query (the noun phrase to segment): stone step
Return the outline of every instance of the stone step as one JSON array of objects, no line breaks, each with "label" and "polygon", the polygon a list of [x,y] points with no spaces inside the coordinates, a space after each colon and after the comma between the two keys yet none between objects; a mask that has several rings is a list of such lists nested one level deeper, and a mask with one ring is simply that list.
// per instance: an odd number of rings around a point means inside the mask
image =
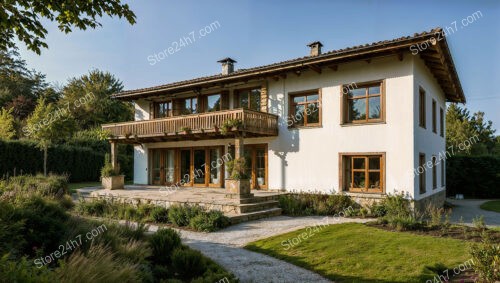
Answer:
[{"label": "stone step", "polygon": [[241,204],[237,206],[237,210],[236,212],[241,214],[270,209],[271,208],[275,208],[279,205],[278,201],[270,200],[272,201],[268,201],[253,203],[245,204]]},{"label": "stone step", "polygon": [[271,208],[270,209],[240,214],[226,214],[227,218],[228,216],[232,224],[237,224],[243,222],[248,221],[277,216],[281,215],[282,208]]}]

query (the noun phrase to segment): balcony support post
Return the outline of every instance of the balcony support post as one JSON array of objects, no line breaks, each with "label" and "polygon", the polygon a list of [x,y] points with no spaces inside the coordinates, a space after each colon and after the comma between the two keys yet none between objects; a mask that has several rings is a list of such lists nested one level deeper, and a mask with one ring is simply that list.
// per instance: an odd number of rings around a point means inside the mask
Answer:
[{"label": "balcony support post", "polygon": [[234,142],[235,148],[235,159],[238,159],[244,156],[244,134],[242,133],[241,134],[237,134],[236,133]]},{"label": "balcony support post", "polygon": [[111,162],[113,169],[117,170],[118,167],[117,162],[117,142],[115,141],[110,141],[111,147]]}]

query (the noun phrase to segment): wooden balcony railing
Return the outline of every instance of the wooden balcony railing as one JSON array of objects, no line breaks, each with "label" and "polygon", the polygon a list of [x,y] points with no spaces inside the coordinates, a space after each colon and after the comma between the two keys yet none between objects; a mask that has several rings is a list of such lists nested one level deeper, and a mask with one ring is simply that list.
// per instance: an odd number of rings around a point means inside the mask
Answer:
[{"label": "wooden balcony railing", "polygon": [[[242,121],[242,125],[239,130],[255,136],[274,136],[278,134],[278,117],[272,114],[244,109],[235,109],[214,112],[186,115],[148,120],[110,124],[102,125],[103,130],[107,130],[111,135],[113,139],[143,138],[154,137],[166,137],[197,134],[198,135],[213,133],[218,133],[217,129],[221,129],[225,121],[232,119],[238,119]],[[189,132],[184,132],[187,127]]]}]

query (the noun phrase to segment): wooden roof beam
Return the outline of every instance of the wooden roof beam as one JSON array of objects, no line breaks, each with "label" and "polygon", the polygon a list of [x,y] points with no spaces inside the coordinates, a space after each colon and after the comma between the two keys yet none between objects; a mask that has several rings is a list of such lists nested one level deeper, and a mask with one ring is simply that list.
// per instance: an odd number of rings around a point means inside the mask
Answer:
[{"label": "wooden roof beam", "polygon": [[322,71],[320,67],[316,65],[308,65],[308,67],[317,73],[320,74],[322,73]]}]

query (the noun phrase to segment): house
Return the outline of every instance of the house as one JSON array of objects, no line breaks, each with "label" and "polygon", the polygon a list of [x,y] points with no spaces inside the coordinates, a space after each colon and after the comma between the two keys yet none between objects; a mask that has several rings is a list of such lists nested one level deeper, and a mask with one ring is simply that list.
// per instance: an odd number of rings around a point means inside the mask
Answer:
[{"label": "house", "polygon": [[[112,134],[110,140],[114,151],[116,143],[130,143],[135,145],[134,164],[134,183],[178,187],[182,186],[224,188],[224,180],[229,175],[224,169],[225,159],[243,155],[250,165],[247,170],[251,178],[251,188],[263,190],[308,191],[330,193],[346,193],[361,202],[371,202],[387,195],[401,192],[413,198],[421,207],[429,203],[442,204],[446,196],[445,163],[442,157],[445,150],[445,102],[465,102],[465,98],[443,30],[439,28],[420,34],[322,53],[322,42],[313,42],[308,45],[310,52],[307,56],[268,65],[245,69],[235,69],[236,61],[230,58],[220,59],[223,71],[219,74],[114,94],[115,99],[135,102],[135,121],[102,126]],[[229,128],[230,133],[222,133]]]}]

